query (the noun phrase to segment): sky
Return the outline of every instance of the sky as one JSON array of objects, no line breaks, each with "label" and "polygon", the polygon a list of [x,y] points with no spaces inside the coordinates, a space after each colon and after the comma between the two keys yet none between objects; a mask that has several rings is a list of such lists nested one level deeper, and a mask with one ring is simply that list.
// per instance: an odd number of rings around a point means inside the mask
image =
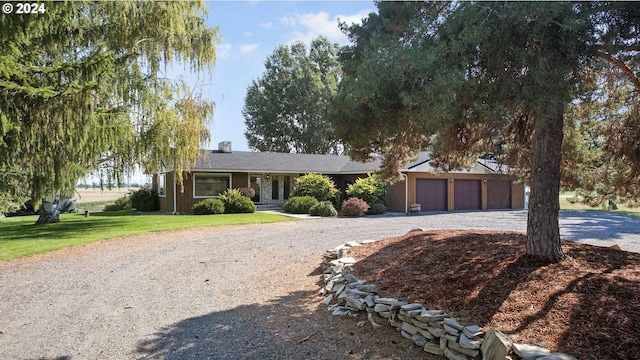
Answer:
[{"label": "sky", "polygon": [[220,141],[231,141],[233,150],[248,152],[249,148],[244,135],[245,127],[242,112],[246,91],[252,80],[257,79],[264,73],[264,61],[279,45],[302,41],[308,46],[313,38],[321,35],[334,42],[344,45],[348,44],[348,38],[339,30],[338,20],[348,23],[359,22],[377,9],[372,1],[207,1],[208,13],[207,26],[219,28],[220,41],[217,47],[217,60],[210,79],[195,79],[183,73],[184,80],[202,92],[203,96],[215,102],[214,119],[210,127],[211,141],[207,148],[216,149]]}]

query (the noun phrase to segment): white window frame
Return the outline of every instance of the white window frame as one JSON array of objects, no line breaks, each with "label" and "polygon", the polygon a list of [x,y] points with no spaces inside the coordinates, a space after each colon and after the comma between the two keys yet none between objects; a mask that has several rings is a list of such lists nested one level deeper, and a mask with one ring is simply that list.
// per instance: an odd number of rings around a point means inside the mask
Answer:
[{"label": "white window frame", "polygon": [[[157,177],[158,185],[158,196],[161,197],[166,197],[167,190],[166,185],[166,173],[161,173],[163,174],[158,174],[158,179]],[[164,189],[163,190],[161,193],[160,189]]]},{"label": "white window frame", "polygon": [[217,173],[203,172],[199,172],[197,173],[193,173],[192,178],[193,199],[194,198],[200,199],[205,198],[219,198],[219,195],[209,195],[205,196],[201,195],[196,195],[196,177],[204,175],[204,176],[227,177],[229,181],[229,188],[232,188],[232,180],[231,173]]}]

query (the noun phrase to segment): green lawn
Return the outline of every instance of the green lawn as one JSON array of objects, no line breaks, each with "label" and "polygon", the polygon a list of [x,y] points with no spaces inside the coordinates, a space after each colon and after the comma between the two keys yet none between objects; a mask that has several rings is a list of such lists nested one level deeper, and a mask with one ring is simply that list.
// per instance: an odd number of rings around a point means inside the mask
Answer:
[{"label": "green lawn", "polygon": [[617,210],[611,211],[606,208],[602,206],[598,207],[591,207],[587,205],[580,203],[576,202],[572,203],[569,200],[573,198],[574,194],[570,192],[560,193],[560,210],[584,210],[605,211],[613,213],[617,213],[624,214],[640,216],[640,208],[635,208],[627,206],[624,204],[617,204],[618,208]]},{"label": "green lawn", "polygon": [[84,244],[117,237],[128,236],[149,232],[190,228],[256,223],[263,223],[296,220],[290,217],[267,213],[237,214],[226,214],[202,216],[186,215],[138,215],[131,211],[93,213],[86,219],[83,214],[62,214],[60,224],[33,225],[38,216],[32,216],[5,218],[0,218],[0,261],[47,252],[76,245]]}]

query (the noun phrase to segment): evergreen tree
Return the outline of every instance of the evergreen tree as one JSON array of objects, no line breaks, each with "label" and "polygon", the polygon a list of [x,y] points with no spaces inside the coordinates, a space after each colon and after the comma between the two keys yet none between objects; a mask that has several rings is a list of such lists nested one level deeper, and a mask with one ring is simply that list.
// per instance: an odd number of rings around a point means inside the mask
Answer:
[{"label": "evergreen tree", "polygon": [[[388,178],[398,178],[397,169],[405,165],[420,149],[432,150],[434,164],[444,170],[463,168],[482,155],[492,153],[517,171],[531,186],[527,232],[527,253],[558,262],[564,258],[560,244],[558,220],[563,141],[565,120],[581,101],[592,102],[599,86],[596,73],[603,71],[623,77],[636,91],[624,93],[629,123],[611,122],[607,123],[619,130],[607,143],[618,145],[619,152],[637,169],[639,157],[633,158],[638,138],[638,119],[632,115],[639,83],[636,74],[640,35],[638,31],[638,5],[630,3],[447,2],[417,3],[379,2],[377,14],[372,14],[360,25],[344,27],[353,44],[340,54],[344,75],[335,106],[334,124],[341,139],[350,146],[352,156],[361,160],[369,159],[373,154],[383,154],[383,175]],[[611,181],[632,185],[632,170]],[[574,131],[564,149],[577,146],[578,137]],[[584,158],[598,155],[585,152]]]},{"label": "evergreen tree", "polygon": [[337,45],[330,43],[326,38],[320,37],[312,41],[309,52],[304,43],[298,42],[289,46],[281,45],[265,61],[266,72],[248,87],[243,112],[247,129],[245,133],[250,148],[261,151],[307,153],[317,154],[338,153],[342,150],[335,140],[333,129],[327,118],[327,109],[336,93],[341,69],[337,60]]},{"label": "evergreen tree", "polygon": [[[71,194],[79,178],[91,171],[100,173],[107,182],[118,181],[138,164],[150,173],[164,167],[174,167],[179,173],[194,161],[201,143],[210,138],[206,125],[212,115],[213,105],[178,81],[168,81],[162,73],[170,63],[182,63],[195,73],[203,73],[214,65],[217,29],[207,28],[202,17],[206,11],[204,2],[165,2],[128,0],[108,2],[88,1],[44,2],[45,13],[30,15],[0,16],[0,142],[0,178],[15,179],[0,188],[1,208],[29,197],[36,206],[57,196]],[[38,222],[59,222],[53,205],[48,203]]]}]

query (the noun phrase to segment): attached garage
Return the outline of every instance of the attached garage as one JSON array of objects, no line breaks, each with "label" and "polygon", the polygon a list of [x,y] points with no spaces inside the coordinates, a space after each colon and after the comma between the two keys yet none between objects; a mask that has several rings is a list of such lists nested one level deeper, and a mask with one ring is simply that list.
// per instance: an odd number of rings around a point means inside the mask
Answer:
[{"label": "attached garage", "polygon": [[421,211],[448,211],[447,200],[447,179],[416,179],[416,203],[421,204]]},{"label": "attached garage", "polygon": [[482,184],[480,180],[468,180],[456,179],[454,183],[454,210],[482,210]]},{"label": "attached garage", "polygon": [[511,180],[487,180],[487,209],[510,209],[512,204],[511,201],[512,194],[511,187]]}]

